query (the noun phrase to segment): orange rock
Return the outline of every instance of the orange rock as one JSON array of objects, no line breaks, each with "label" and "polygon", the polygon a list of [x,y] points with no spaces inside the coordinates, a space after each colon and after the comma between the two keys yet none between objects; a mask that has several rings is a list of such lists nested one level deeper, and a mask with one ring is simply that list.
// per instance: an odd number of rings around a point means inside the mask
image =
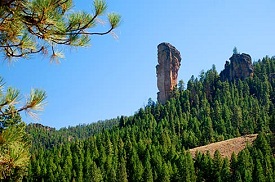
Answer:
[{"label": "orange rock", "polygon": [[168,43],[162,43],[158,45],[158,65],[156,66],[157,78],[157,86],[159,90],[157,99],[159,103],[164,104],[171,96],[171,92],[173,89],[177,84],[178,71],[180,67],[181,57],[180,53],[175,47]]}]

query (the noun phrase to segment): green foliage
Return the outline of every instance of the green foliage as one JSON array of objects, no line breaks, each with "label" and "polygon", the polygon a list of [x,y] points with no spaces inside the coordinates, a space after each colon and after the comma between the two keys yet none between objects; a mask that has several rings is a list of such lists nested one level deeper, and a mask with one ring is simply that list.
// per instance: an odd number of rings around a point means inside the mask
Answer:
[{"label": "green foliage", "polygon": [[239,53],[236,46],[235,48],[234,46],[233,50],[233,54],[239,54]]},{"label": "green foliage", "polygon": [[[101,0],[94,0],[94,11],[92,15],[84,12],[76,12],[70,11],[73,5],[72,0],[4,0],[0,2],[0,50],[6,59],[19,58],[25,58],[29,55],[39,53],[47,54],[51,50],[51,61],[58,61],[58,58],[63,57],[62,53],[57,51],[59,46],[65,45],[74,46],[85,46],[89,44],[89,35],[104,35],[109,33],[119,25],[120,21],[120,16],[114,13],[108,14],[107,18],[110,25],[109,29],[103,32],[93,32],[92,30],[96,25],[98,17],[103,15],[107,7],[105,1]],[[88,175],[89,180],[102,181],[103,179],[100,169],[93,160],[89,160],[84,164],[84,156],[79,150],[81,143],[74,148],[78,153],[76,158],[76,152],[72,153],[70,148],[59,150],[60,155],[62,151],[66,153],[66,158],[61,159],[56,156],[45,163],[42,158],[33,156],[37,163],[30,164],[30,142],[28,134],[26,132],[26,124],[21,119],[19,112],[24,111],[33,117],[37,117],[37,111],[43,110],[46,94],[43,90],[33,89],[23,105],[19,106],[21,97],[19,91],[13,88],[9,88],[4,92],[2,79],[0,79],[0,181],[21,181],[23,177],[28,171],[30,176],[35,175],[38,181],[43,180],[47,180],[52,181],[56,180],[61,181],[84,181],[83,169],[88,174],[90,170],[94,171],[92,178]],[[55,139],[49,142],[44,141],[43,145],[40,149],[39,154],[43,156],[45,148],[52,148],[55,143],[59,144],[66,140],[72,140],[77,141],[78,136],[74,136],[68,135],[66,139]],[[85,136],[113,126],[105,123],[93,129]],[[41,137],[33,138],[34,144],[33,151],[38,148],[37,139],[44,139],[43,132]],[[64,172],[59,165],[56,165],[53,161],[65,165]],[[110,163],[111,175],[115,178],[114,171]],[[32,128],[28,128],[29,133],[36,132]],[[85,157],[89,159],[91,153],[87,152]],[[76,169],[71,170],[72,166]]]},{"label": "green foliage", "polygon": [[[155,103],[150,99],[147,106],[138,110],[133,116],[127,117],[123,116],[115,119],[88,125],[83,125],[57,130],[33,124],[28,126],[28,131],[32,136],[34,143],[29,173],[24,179],[30,181],[48,181],[59,181],[63,179],[69,181],[191,181],[274,181],[275,162],[274,153],[274,135],[270,132],[274,130],[275,106],[275,80],[272,75],[275,71],[275,58],[266,58],[254,63],[255,72],[254,77],[243,80],[228,81],[222,82],[214,66],[209,70],[201,74],[199,78],[192,77],[187,83],[187,88],[175,90],[174,95],[165,105]],[[237,155],[233,153],[231,159],[223,158],[218,151],[211,157],[209,153],[203,154],[198,153],[193,158],[187,149],[198,146],[235,137],[253,133],[259,133],[258,137],[252,146],[248,146]]]},{"label": "green foliage", "polygon": [[5,179],[16,180],[22,178],[22,176],[26,174],[27,171],[26,171],[29,164],[29,155],[30,157],[29,151],[30,143],[28,139],[28,136],[25,131],[25,123],[20,120],[18,120],[15,122],[17,123],[10,126],[3,130],[0,134],[1,141],[0,146],[0,179]]},{"label": "green foliage", "polygon": [[4,86],[2,78],[0,82],[1,87],[0,96],[0,180],[7,180],[16,181],[21,179],[26,174],[30,159],[30,152],[29,154],[30,143],[29,136],[26,132],[26,125],[21,119],[19,112],[22,111],[26,111],[30,113],[41,110],[46,96],[45,92],[40,90],[33,90],[27,100],[27,102],[20,107],[17,107],[21,97],[19,91],[10,87],[4,93]]},{"label": "green foliage", "polygon": [[104,35],[109,33],[119,25],[121,17],[117,14],[113,13],[108,14],[107,17],[110,27],[106,31],[100,32],[93,32],[92,30],[97,24],[97,19],[101,16],[103,16],[107,8],[107,4],[102,0],[94,0],[93,6],[94,10],[91,14],[84,12],[75,12],[71,11],[73,4],[73,0],[29,0],[31,1],[24,0],[20,1],[14,0],[9,0],[0,2],[0,51],[4,54],[7,59],[27,57],[29,55],[39,53],[48,54],[46,53],[51,52],[50,56],[52,61],[64,56],[62,53],[58,51],[58,47],[62,45],[77,46],[87,46],[90,40],[89,36],[94,35]]}]

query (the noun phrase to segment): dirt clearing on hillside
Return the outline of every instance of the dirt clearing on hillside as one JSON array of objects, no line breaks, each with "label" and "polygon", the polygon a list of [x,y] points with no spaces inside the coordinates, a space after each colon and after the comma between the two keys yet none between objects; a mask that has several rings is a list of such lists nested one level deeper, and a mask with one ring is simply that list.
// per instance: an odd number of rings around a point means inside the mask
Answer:
[{"label": "dirt clearing on hillside", "polygon": [[196,151],[200,151],[201,153],[205,153],[208,151],[209,151],[211,156],[213,156],[216,150],[220,150],[219,151],[222,157],[226,157],[230,158],[232,153],[235,152],[236,155],[242,150],[246,147],[247,144],[252,144],[255,139],[256,139],[258,134],[249,134],[251,135],[247,135],[231,139],[223,141],[210,144],[203,146],[190,149],[190,152],[193,157],[195,156]]}]

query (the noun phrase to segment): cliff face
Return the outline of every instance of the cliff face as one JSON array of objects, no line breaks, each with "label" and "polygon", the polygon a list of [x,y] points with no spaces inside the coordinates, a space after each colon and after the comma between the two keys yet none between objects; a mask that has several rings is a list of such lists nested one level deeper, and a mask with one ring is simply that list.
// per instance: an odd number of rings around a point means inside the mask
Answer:
[{"label": "cliff face", "polygon": [[180,53],[175,47],[168,43],[162,43],[158,45],[158,65],[156,66],[157,78],[157,86],[159,90],[157,99],[159,103],[164,104],[171,96],[171,92],[173,89],[177,84],[178,71],[180,67],[181,58]]},{"label": "cliff face", "polygon": [[225,67],[223,71],[220,73],[220,77],[222,81],[227,81],[225,80],[231,81],[239,79],[243,80],[244,79],[249,77],[253,77],[253,71],[254,71],[250,55],[243,53],[241,54],[233,54],[231,58],[229,60],[231,61],[226,61]]}]

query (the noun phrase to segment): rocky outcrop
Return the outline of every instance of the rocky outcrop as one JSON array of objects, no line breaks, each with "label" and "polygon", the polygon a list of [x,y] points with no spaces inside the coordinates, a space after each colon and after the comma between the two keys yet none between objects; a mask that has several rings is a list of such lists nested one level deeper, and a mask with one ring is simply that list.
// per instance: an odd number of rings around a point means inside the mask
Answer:
[{"label": "rocky outcrop", "polygon": [[159,91],[157,97],[158,102],[162,104],[164,104],[171,96],[171,92],[173,89],[177,84],[178,71],[180,67],[181,57],[180,53],[175,47],[168,43],[162,43],[158,45],[158,65],[156,66],[157,78],[157,86]]},{"label": "rocky outcrop", "polygon": [[248,54],[243,53],[241,54],[233,54],[231,58],[229,60],[231,61],[226,61],[224,70],[220,73],[220,77],[222,81],[227,81],[225,80],[231,81],[241,79],[239,80],[244,80],[244,79],[249,77],[253,77],[253,71],[254,73],[253,65],[251,60],[251,56]]}]

